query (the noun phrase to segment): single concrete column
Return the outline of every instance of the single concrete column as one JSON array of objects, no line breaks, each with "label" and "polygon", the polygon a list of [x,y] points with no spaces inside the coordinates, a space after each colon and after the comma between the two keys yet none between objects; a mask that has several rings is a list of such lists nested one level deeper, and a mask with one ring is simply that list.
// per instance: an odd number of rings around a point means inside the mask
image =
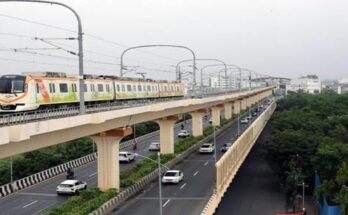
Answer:
[{"label": "single concrete column", "polygon": [[229,120],[230,119],[232,118],[232,103],[225,103],[224,106],[224,115],[225,119]]},{"label": "single concrete column", "polygon": [[235,114],[239,114],[240,112],[240,102],[241,101],[237,100],[235,102],[234,100],[233,107],[233,113]]},{"label": "single concrete column", "polygon": [[156,120],[160,128],[160,153],[163,154],[170,154],[174,153],[174,127],[176,122],[181,119],[181,115],[172,115],[174,116],[170,116],[166,117]]},{"label": "single concrete column", "polygon": [[221,107],[219,106],[213,106],[215,107],[211,107],[212,120],[212,124],[215,126],[220,126],[220,121]]},{"label": "single concrete column", "polygon": [[98,154],[97,161],[98,185],[100,190],[105,191],[111,188],[115,188],[119,190],[120,188],[120,181],[119,158],[119,144],[123,137],[127,136],[132,133],[132,128],[126,128],[124,129],[117,129],[99,133],[94,135],[91,137],[97,145],[97,150]]},{"label": "single concrete column", "polygon": [[241,102],[241,110],[245,110],[247,107],[246,102],[247,98],[243,98]]},{"label": "single concrete column", "polygon": [[192,118],[192,135],[196,137],[199,136],[203,135],[203,116],[208,113],[208,110],[206,109],[201,109],[190,113],[190,114]]}]

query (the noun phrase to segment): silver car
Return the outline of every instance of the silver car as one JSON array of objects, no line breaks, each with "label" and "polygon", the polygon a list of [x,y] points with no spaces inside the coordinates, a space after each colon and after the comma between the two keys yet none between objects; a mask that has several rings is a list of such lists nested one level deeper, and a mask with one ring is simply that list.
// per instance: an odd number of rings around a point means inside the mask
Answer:
[{"label": "silver car", "polygon": [[149,151],[159,151],[160,149],[160,143],[158,142],[152,142],[149,147]]}]

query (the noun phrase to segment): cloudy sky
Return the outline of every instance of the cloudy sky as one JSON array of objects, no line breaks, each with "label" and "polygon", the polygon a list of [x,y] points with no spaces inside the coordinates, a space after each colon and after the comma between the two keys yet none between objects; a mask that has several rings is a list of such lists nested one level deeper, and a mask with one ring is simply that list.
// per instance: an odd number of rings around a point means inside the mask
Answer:
[{"label": "cloudy sky", "polygon": [[[198,58],[215,58],[265,74],[292,78],[307,74],[317,74],[323,79],[348,78],[348,1],[342,0],[191,0],[57,0],[72,6],[80,15],[83,23],[86,73],[115,75],[119,74],[120,54],[126,47],[151,44],[170,44],[187,46],[194,50]],[[77,24],[73,15],[63,7],[31,3],[0,3],[0,74],[13,74],[34,71],[56,71],[73,74],[78,72],[76,56],[70,54],[66,51],[77,51],[77,41],[63,39],[69,37],[76,37]],[[173,79],[175,71],[174,67],[178,62],[193,57],[185,50],[170,48],[148,48],[129,52],[125,55],[124,62],[128,67],[137,66],[137,70],[127,74],[133,75],[137,72],[147,72],[146,77],[165,79]],[[199,66],[216,63],[201,61]],[[221,68],[210,68],[212,73]],[[184,71],[193,68],[182,66]],[[34,40],[35,36],[43,40]]]}]

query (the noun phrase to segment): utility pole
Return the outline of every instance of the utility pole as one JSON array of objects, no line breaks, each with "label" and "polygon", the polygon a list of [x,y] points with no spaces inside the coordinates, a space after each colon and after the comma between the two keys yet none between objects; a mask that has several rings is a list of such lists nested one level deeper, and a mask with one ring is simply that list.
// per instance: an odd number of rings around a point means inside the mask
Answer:
[{"label": "utility pole", "polygon": [[159,191],[159,203],[160,215],[163,215],[162,204],[162,194],[161,179],[161,167],[160,156],[160,152],[157,152],[158,162],[158,175]]}]

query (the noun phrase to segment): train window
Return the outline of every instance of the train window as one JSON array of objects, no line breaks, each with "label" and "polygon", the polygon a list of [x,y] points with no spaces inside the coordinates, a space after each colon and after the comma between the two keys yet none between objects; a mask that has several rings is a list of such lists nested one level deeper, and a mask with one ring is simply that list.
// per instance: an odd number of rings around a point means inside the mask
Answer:
[{"label": "train window", "polygon": [[87,92],[88,91],[87,84],[82,85],[84,86],[84,92]]},{"label": "train window", "polygon": [[99,92],[103,92],[104,91],[104,87],[103,84],[99,84],[97,85],[98,91]]},{"label": "train window", "polygon": [[76,84],[72,84],[72,92],[77,92],[77,88]]},{"label": "train window", "polygon": [[136,85],[133,85],[133,91],[136,92]]},{"label": "train window", "polygon": [[36,83],[36,89],[38,95],[40,92],[39,85],[40,84]]},{"label": "train window", "polygon": [[142,90],[142,89],[141,85],[138,85],[138,91],[141,92]]},{"label": "train window", "polygon": [[151,86],[147,86],[147,89],[150,93],[151,89]]},{"label": "train window", "polygon": [[132,91],[132,86],[131,85],[127,85],[127,90],[128,92]]},{"label": "train window", "polygon": [[155,92],[155,88],[156,87],[152,86],[152,91]]},{"label": "train window", "polygon": [[53,82],[52,85],[53,92],[54,94],[56,90],[55,89],[55,84]]},{"label": "train window", "polygon": [[59,86],[61,94],[62,93],[67,93],[68,91],[68,85],[64,83],[60,83]]},{"label": "train window", "polygon": [[118,93],[120,90],[120,86],[121,85],[117,84],[117,89]]},{"label": "train window", "polygon": [[50,93],[53,93],[52,85],[53,84],[49,83],[49,89]]},{"label": "train window", "polygon": [[146,91],[146,88],[144,84],[143,87],[143,91]]},{"label": "train window", "polygon": [[109,92],[110,92],[110,88],[109,84],[106,84],[106,91]]},{"label": "train window", "polygon": [[91,86],[91,92],[95,92],[95,85],[93,84],[89,85]]},{"label": "train window", "polygon": [[164,86],[164,90],[167,91],[167,86]]},{"label": "train window", "polygon": [[121,86],[122,90],[122,92],[125,92],[125,85],[122,84]]}]

